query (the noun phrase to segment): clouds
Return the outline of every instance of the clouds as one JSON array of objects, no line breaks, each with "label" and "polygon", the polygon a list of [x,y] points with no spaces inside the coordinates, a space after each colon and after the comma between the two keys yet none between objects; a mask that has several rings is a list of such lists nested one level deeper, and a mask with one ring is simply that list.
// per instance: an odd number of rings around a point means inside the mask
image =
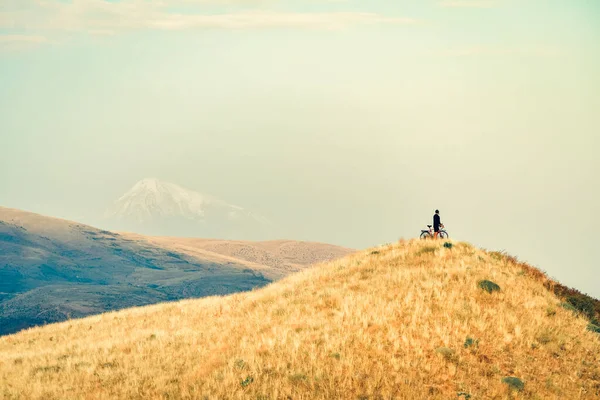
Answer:
[{"label": "clouds", "polygon": [[140,27],[156,29],[173,30],[200,28],[245,29],[278,28],[303,28],[326,29],[342,29],[353,25],[368,24],[411,24],[417,22],[411,19],[386,17],[373,13],[344,12],[326,13],[289,13],[260,11],[243,12],[211,15],[196,15],[168,14],[162,15],[146,20],[136,22],[141,23]]},{"label": "clouds", "polygon": [[557,57],[562,54],[561,50],[555,47],[549,46],[531,46],[527,47],[523,46],[504,46],[476,45],[478,46],[473,46],[442,50],[435,53],[435,55],[454,57],[466,57],[489,56],[524,56],[547,57]]},{"label": "clouds", "polygon": [[9,34],[0,35],[0,50],[20,50],[36,46],[37,45],[50,42],[46,37],[37,35],[29,35]]},{"label": "clouds", "polygon": [[0,43],[6,44],[15,43],[40,43],[47,42],[47,39],[45,37],[32,35],[0,35]]},{"label": "clouds", "polygon": [[[263,3],[259,0],[237,1],[193,0],[161,1],[125,0],[114,2],[103,0],[77,0],[67,3],[56,0],[26,0],[22,1],[8,0],[0,11],[0,29],[39,34],[58,33],[68,33],[113,34],[126,31],[139,30],[227,29],[259,29],[282,28],[323,29],[340,29],[356,25],[375,24],[414,24],[414,19],[389,16],[371,12],[313,12],[269,11],[256,6]],[[216,2],[221,7],[226,6],[226,11],[214,12]],[[232,10],[233,4],[240,6],[237,10]],[[212,4],[211,12],[207,11],[208,4]]]},{"label": "clouds", "polygon": [[439,2],[439,6],[450,8],[491,8],[497,5],[497,1],[491,0],[444,0]]}]

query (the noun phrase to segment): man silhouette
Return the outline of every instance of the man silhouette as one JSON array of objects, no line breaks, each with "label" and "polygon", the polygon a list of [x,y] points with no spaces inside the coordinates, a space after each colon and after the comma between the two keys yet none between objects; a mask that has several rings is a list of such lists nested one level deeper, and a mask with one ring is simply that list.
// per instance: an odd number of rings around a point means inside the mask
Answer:
[{"label": "man silhouette", "polygon": [[435,210],[435,213],[433,217],[434,237],[434,239],[437,239],[440,229],[440,227],[443,227],[443,223],[442,225],[439,214],[439,210]]}]

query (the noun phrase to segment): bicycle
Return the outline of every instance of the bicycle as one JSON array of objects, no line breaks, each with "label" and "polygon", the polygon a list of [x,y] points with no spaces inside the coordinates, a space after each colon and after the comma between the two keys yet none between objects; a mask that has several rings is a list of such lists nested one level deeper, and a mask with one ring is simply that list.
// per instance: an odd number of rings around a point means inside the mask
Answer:
[{"label": "bicycle", "polygon": [[[430,229],[426,230],[421,230],[420,240],[421,239],[431,239],[434,237],[434,233],[432,229],[432,225],[428,225],[426,226]],[[449,237],[448,232],[444,229],[444,225],[441,225],[440,230],[437,236],[441,239],[448,239]]]}]

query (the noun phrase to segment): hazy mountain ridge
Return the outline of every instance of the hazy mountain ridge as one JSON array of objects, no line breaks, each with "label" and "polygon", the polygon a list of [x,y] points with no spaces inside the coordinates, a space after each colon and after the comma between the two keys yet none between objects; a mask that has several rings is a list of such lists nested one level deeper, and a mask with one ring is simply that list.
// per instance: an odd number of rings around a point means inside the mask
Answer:
[{"label": "hazy mountain ridge", "polygon": [[[208,257],[218,254],[225,260],[243,260],[264,273],[271,278],[279,278],[302,269],[316,262],[325,262],[342,257],[355,251],[348,248],[320,243],[288,240],[277,240],[257,242],[213,239],[158,237],[145,236],[127,233],[121,235],[138,240],[143,240],[151,244],[193,256]],[[270,267],[263,272],[265,266]]]},{"label": "hazy mountain ridge", "polygon": [[[171,245],[161,244],[159,240],[131,234],[123,235],[68,221],[0,207],[0,334],[11,333],[23,328],[112,310],[185,298],[227,294],[263,286],[307,265],[296,264],[272,266],[196,248],[193,243],[177,248],[177,238],[170,238]],[[320,244],[311,244],[316,247],[321,246],[335,248],[339,254],[346,254],[352,250]],[[312,261],[317,262],[323,260],[317,250]],[[245,246],[251,250],[253,245],[249,241]]]}]

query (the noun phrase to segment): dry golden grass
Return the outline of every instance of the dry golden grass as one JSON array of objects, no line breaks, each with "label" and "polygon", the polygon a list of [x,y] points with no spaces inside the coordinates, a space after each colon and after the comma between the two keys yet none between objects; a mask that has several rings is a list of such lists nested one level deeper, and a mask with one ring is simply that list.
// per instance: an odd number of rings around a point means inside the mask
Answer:
[{"label": "dry golden grass", "polygon": [[[547,278],[532,268],[458,242],[449,250],[440,242],[409,241],[365,251],[298,273],[261,290],[220,298],[211,298],[132,309],[34,329],[0,339],[0,397],[30,399],[183,399],[390,399],[491,399],[591,399],[600,397],[600,335],[585,329],[589,321],[560,306],[561,300],[546,288]],[[502,379],[512,375],[526,382],[523,391],[511,391]],[[499,283],[502,291],[489,294],[476,285],[484,278]],[[473,344],[465,348],[467,338],[473,338]]]},{"label": "dry golden grass", "polygon": [[213,261],[219,263],[235,263],[259,271],[270,279],[277,280],[294,272],[298,272],[313,264],[334,260],[355,252],[355,250],[338,246],[323,243],[286,240],[260,241],[245,241],[210,239],[146,236],[133,233],[121,233],[121,236],[131,240],[146,242],[154,246],[160,247],[188,255],[201,260]]}]

